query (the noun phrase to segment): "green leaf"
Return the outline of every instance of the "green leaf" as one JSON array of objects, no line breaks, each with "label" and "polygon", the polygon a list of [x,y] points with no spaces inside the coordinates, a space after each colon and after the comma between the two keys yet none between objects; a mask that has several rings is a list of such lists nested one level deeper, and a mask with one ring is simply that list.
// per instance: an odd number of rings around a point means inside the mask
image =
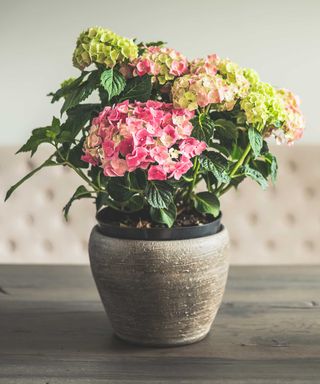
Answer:
[{"label": "green leaf", "polygon": [[263,140],[262,136],[254,127],[250,126],[248,130],[248,135],[250,144],[253,150],[254,156],[257,157],[260,155],[263,144]]},{"label": "green leaf", "polygon": [[214,150],[215,149],[227,158],[229,158],[231,154],[229,149],[228,149],[224,146],[218,143],[212,143],[211,146]]},{"label": "green leaf", "polygon": [[153,221],[157,223],[164,224],[168,226],[170,228],[172,227],[176,219],[177,213],[176,207],[174,203],[172,203],[166,208],[157,208],[151,207],[150,210],[150,215]]},{"label": "green leaf", "polygon": [[7,192],[5,198],[5,202],[12,194],[20,185],[31,177],[36,173],[42,169],[42,168],[52,166],[59,165],[50,158],[54,157],[52,156],[48,159],[38,167],[33,170],[25,176],[18,182],[10,188]]},{"label": "green leaf", "polygon": [[107,187],[108,192],[111,197],[116,201],[119,202],[123,202],[127,201],[133,196],[135,192],[131,191],[130,187],[126,182],[125,178],[121,177],[111,177],[109,181]]},{"label": "green leaf", "polygon": [[223,119],[218,119],[214,121],[214,125],[216,130],[216,134],[218,134],[219,138],[223,138],[229,140],[233,140],[237,138],[238,134],[237,128],[235,124],[229,120]]},{"label": "green leaf", "polygon": [[264,189],[266,189],[268,186],[268,182],[264,176],[263,177],[262,173],[252,168],[248,165],[246,165],[242,168],[244,169],[244,174],[249,177],[255,181]]},{"label": "green leaf", "polygon": [[74,107],[68,110],[67,113],[68,117],[66,121],[61,125],[61,129],[60,133],[57,137],[57,141],[60,143],[72,143],[79,133],[85,126],[89,121],[99,113],[100,109],[100,104],[92,103],[94,104],[81,104]]},{"label": "green leaf", "polygon": [[103,206],[108,206],[113,208],[114,209],[119,210],[120,208],[109,196],[107,192],[100,192],[97,194],[96,203],[96,208],[98,212]]},{"label": "green leaf", "polygon": [[120,72],[113,68],[105,70],[102,74],[100,78],[101,84],[107,92],[109,96],[109,101],[115,96],[119,95],[124,89],[126,84],[125,78],[124,78]]},{"label": "green leaf", "polygon": [[17,154],[23,152],[27,152],[31,151],[31,157],[36,152],[40,144],[45,143],[50,143],[51,139],[47,137],[47,132],[50,127],[51,126],[37,128],[33,130],[32,129],[32,133],[30,137],[27,141],[16,153]]},{"label": "green leaf", "polygon": [[83,185],[79,186],[71,198],[68,202],[63,209],[64,215],[66,220],[67,220],[69,211],[72,204],[75,200],[78,200],[84,198],[90,198],[92,197],[90,192],[83,186],[81,186]]},{"label": "green leaf", "polygon": [[277,179],[278,169],[278,165],[277,160],[275,156],[272,156],[271,171],[271,179],[273,184],[275,184]]},{"label": "green leaf", "polygon": [[148,42],[144,44],[146,47],[155,46],[160,46],[160,47],[165,45],[166,44],[168,43],[161,41],[154,41],[152,42]]},{"label": "green leaf", "polygon": [[73,89],[65,96],[65,100],[63,105],[61,109],[61,114],[62,114],[71,108],[74,107],[87,98],[94,90],[98,88],[99,84],[100,77],[99,75],[99,71],[95,70],[95,71],[91,72],[87,80],[83,82],[77,87]]},{"label": "green leaf", "polygon": [[208,171],[213,173],[213,174],[219,183],[226,183],[230,182],[230,178],[227,172],[227,161],[216,153],[212,152],[207,152],[206,154],[200,157],[200,161],[202,168],[203,168]]},{"label": "green leaf", "polygon": [[196,194],[194,198],[195,208],[201,213],[210,214],[216,217],[219,215],[220,209],[220,203],[218,198],[213,193],[207,192],[201,192],[197,194]]},{"label": "green leaf", "polygon": [[198,116],[195,116],[191,121],[193,125],[192,136],[201,141],[206,141],[204,142],[209,143],[213,136],[214,132],[214,127],[215,127],[213,122],[207,114],[203,113]]},{"label": "green leaf", "polygon": [[15,153],[17,154],[23,152],[31,152],[31,157],[36,152],[40,144],[47,143],[51,143],[56,137],[60,131],[60,120],[55,117],[54,116],[52,121],[51,126],[49,126],[33,129],[30,137],[26,143]]},{"label": "green leaf", "polygon": [[147,185],[147,177],[145,171],[141,169],[138,169],[133,172],[128,172],[128,178],[129,184],[131,189],[142,191],[144,191]]},{"label": "green leaf", "polygon": [[124,90],[120,96],[119,102],[126,100],[146,102],[150,98],[152,89],[151,77],[149,75],[145,75],[141,77],[135,77],[127,81],[127,83]]},{"label": "green leaf", "polygon": [[147,187],[146,192],[146,197],[148,202],[152,207],[157,208],[168,208],[171,203],[173,200],[172,187],[166,183],[164,182],[159,181],[155,182],[150,182]]},{"label": "green leaf", "polygon": [[128,201],[124,208],[125,211],[129,213],[131,213],[139,211],[144,207],[144,203],[145,201],[143,197],[141,195],[137,194],[136,194]]},{"label": "green leaf", "polygon": [[90,165],[82,160],[81,161],[81,157],[84,153],[83,150],[83,146],[85,138],[82,138],[80,142],[76,145],[71,148],[68,155],[68,160],[71,164],[77,168],[88,168],[89,166]]},{"label": "green leaf", "polygon": [[271,176],[272,183],[275,184],[277,179],[278,167],[278,165],[276,157],[269,152],[270,153],[265,154],[265,157],[268,163],[269,163]]},{"label": "green leaf", "polygon": [[97,166],[93,166],[89,169],[88,174],[88,176],[91,178],[92,182],[100,188],[102,188],[100,187],[106,188],[108,181],[111,178],[109,177],[108,177],[103,174],[103,170],[101,167]]},{"label": "green leaf", "polygon": [[69,93],[75,90],[81,84],[83,80],[89,73],[90,72],[84,71],[83,71],[79,77],[71,82],[71,83],[61,88],[55,92],[52,92],[47,95],[52,97],[51,103],[53,103],[59,100],[63,97],[64,97]]}]

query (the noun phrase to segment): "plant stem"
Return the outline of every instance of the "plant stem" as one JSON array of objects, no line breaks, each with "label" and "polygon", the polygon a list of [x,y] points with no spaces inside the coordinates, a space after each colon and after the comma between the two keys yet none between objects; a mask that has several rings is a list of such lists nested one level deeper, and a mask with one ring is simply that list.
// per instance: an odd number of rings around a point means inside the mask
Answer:
[{"label": "plant stem", "polygon": [[70,167],[71,168],[85,181],[93,188],[96,193],[97,191],[97,193],[101,191],[101,189],[99,188],[93,183],[91,181],[80,169],[78,169],[69,162],[68,161],[64,161],[64,164]]},{"label": "plant stem", "polygon": [[240,168],[245,160],[251,149],[251,147],[250,143],[249,143],[246,148],[240,159],[237,162],[232,170],[230,174],[230,177],[234,176],[239,168]]},{"label": "plant stem", "polygon": [[213,193],[213,189],[211,184],[210,182],[209,175],[207,175],[206,179],[206,183],[208,191],[211,193]]},{"label": "plant stem", "polygon": [[195,158],[194,167],[193,165],[194,170],[192,182],[189,189],[189,198],[191,198],[191,196],[195,187],[198,174],[200,167],[200,163],[197,157]]},{"label": "plant stem", "polygon": [[217,193],[218,197],[219,197],[225,193],[233,187],[233,186],[232,184],[228,184],[225,188],[219,191],[219,193]]},{"label": "plant stem", "polygon": [[[245,150],[242,155],[233,168],[229,176],[232,178],[234,177],[238,170],[248,158],[248,154],[250,153],[251,147],[250,143],[249,142]],[[230,183],[224,187],[222,185],[218,188],[216,192],[217,196],[220,196],[229,190],[232,186]]]},{"label": "plant stem", "polygon": [[56,149],[59,156],[63,162],[63,164],[68,166],[72,169],[87,183],[93,188],[96,193],[100,192],[102,190],[94,184],[81,170],[77,168],[71,163],[66,159],[63,157],[60,151],[56,145]]}]

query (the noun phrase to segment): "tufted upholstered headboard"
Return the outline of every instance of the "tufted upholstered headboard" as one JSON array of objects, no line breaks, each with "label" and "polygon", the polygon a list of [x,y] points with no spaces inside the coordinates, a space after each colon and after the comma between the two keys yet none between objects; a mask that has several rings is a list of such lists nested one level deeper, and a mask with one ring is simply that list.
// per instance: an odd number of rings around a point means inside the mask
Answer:
[{"label": "tufted upholstered headboard", "polygon": [[[320,147],[299,145],[293,147],[275,147],[273,152],[277,154],[280,168],[278,184],[264,192],[252,181],[248,180],[241,184],[239,190],[229,192],[222,200],[223,221],[229,230],[231,238],[231,262],[235,264],[320,264]],[[88,201],[75,202],[71,210],[69,222],[65,222],[61,209],[81,181],[67,169],[53,167],[40,173],[21,187],[6,204],[2,202],[6,189],[23,176],[48,155],[46,147],[34,160],[25,155],[14,156],[15,147],[2,147],[0,153],[0,191],[1,195],[0,210],[0,263],[88,263],[87,242],[90,230],[94,223],[94,205]]]}]

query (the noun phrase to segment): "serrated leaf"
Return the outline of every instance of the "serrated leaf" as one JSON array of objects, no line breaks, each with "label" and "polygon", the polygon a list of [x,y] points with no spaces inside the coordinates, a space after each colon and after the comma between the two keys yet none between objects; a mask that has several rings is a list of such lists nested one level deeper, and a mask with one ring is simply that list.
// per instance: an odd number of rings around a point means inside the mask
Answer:
[{"label": "serrated leaf", "polygon": [[138,101],[145,102],[150,99],[152,88],[151,78],[149,75],[145,75],[141,77],[135,77],[127,81],[125,88],[120,97],[119,101],[129,100],[132,101]]},{"label": "serrated leaf", "polygon": [[277,160],[275,156],[272,156],[271,171],[271,179],[273,184],[275,184],[277,179],[278,169],[278,165]]},{"label": "serrated leaf", "polygon": [[[200,163],[203,168],[208,171],[213,173],[213,174],[219,183],[226,183],[230,182],[230,178],[226,170],[226,164],[221,164],[218,160],[214,158],[213,153],[209,153],[206,155],[204,155],[200,157]],[[211,154],[211,159],[210,157]]]},{"label": "serrated leaf", "polygon": [[197,140],[204,141],[207,143],[209,143],[213,136],[214,132],[214,124],[212,120],[211,120],[209,116],[203,113],[198,116],[195,116],[191,121],[193,125],[192,136],[196,138]]},{"label": "serrated leaf", "polygon": [[235,124],[229,120],[223,119],[216,119],[218,120],[214,120],[215,132],[215,138],[218,138],[221,144],[222,143],[229,142],[233,140],[236,140],[238,136],[238,132],[237,128]]},{"label": "serrated leaf", "polygon": [[31,177],[40,170],[45,167],[59,165],[50,158],[54,157],[52,156],[48,159],[38,167],[33,170],[25,176],[19,181],[10,188],[7,192],[5,198],[5,202],[12,194],[20,185]]},{"label": "serrated leaf", "polygon": [[48,96],[52,96],[51,104],[59,100],[63,97],[64,97],[69,93],[74,90],[81,84],[83,80],[89,73],[90,72],[84,71],[83,71],[80,76],[73,81],[69,84],[63,87],[62,87],[55,92],[52,92],[48,94]]},{"label": "serrated leaf", "polygon": [[250,126],[248,130],[248,134],[249,140],[251,146],[255,157],[257,157],[260,155],[263,144],[263,140],[262,136],[254,127]]},{"label": "serrated leaf", "polygon": [[107,192],[100,192],[97,194],[96,203],[96,210],[98,211],[104,206],[108,206],[114,209],[118,210],[119,208],[119,207],[109,196]]},{"label": "serrated leaf", "polygon": [[93,104],[81,104],[74,107],[68,110],[67,113],[68,118],[61,126],[61,130],[59,135],[57,137],[57,141],[60,143],[72,143],[79,133],[91,119],[99,113],[100,104],[91,103]]},{"label": "serrated leaf", "polygon": [[211,146],[214,150],[215,149],[222,154],[227,158],[230,157],[231,154],[229,149],[222,145],[218,143],[212,143]]},{"label": "serrated leaf", "polygon": [[268,186],[268,182],[264,176],[263,177],[262,173],[252,168],[248,165],[246,165],[242,168],[244,168],[243,173],[255,181],[265,190]]},{"label": "serrated leaf", "polygon": [[31,135],[27,142],[15,153],[17,154],[23,152],[31,152],[31,157],[36,152],[40,144],[52,142],[60,132],[60,120],[55,117],[53,117],[51,125],[49,126],[37,128],[33,130]]},{"label": "serrated leaf", "polygon": [[152,42],[148,42],[144,44],[147,47],[154,46],[158,46],[160,47],[166,45],[164,44],[168,44],[166,42],[162,41],[156,41]]},{"label": "serrated leaf", "polygon": [[125,178],[121,177],[111,177],[109,181],[107,187],[107,189],[109,194],[112,198],[113,199],[118,202],[124,202],[129,200],[135,193],[136,192],[131,191],[130,187],[126,182]]},{"label": "serrated leaf", "polygon": [[79,186],[71,198],[68,202],[63,209],[64,215],[66,220],[67,220],[69,211],[73,202],[82,198],[88,198],[92,197],[90,192],[85,187],[81,185],[82,186]]},{"label": "serrated leaf", "polygon": [[95,71],[91,72],[87,80],[83,82],[77,87],[73,89],[65,96],[65,100],[63,105],[61,109],[61,114],[74,107],[87,98],[91,95],[94,90],[98,88],[99,84],[99,73],[96,69]]},{"label": "serrated leaf", "polygon": [[102,74],[100,78],[101,84],[103,87],[107,92],[109,97],[109,101],[115,96],[117,96],[124,90],[126,83],[125,79],[120,72],[113,68],[105,70]]},{"label": "serrated leaf", "polygon": [[152,207],[157,208],[168,208],[172,201],[173,200],[172,187],[167,184],[168,183],[162,182],[150,182],[147,187],[146,192],[146,198],[148,202]]},{"label": "serrated leaf", "polygon": [[47,137],[47,130],[51,127],[49,126],[45,127],[37,128],[33,130],[32,129],[32,133],[30,137],[27,141],[16,153],[17,154],[23,152],[31,152],[31,157],[36,152],[40,144],[44,143],[48,143],[52,140],[51,139]]},{"label": "serrated leaf", "polygon": [[139,211],[144,207],[144,203],[145,201],[143,197],[141,195],[137,194],[133,196],[132,196],[125,206],[124,208],[126,212],[131,213]]},{"label": "serrated leaf", "polygon": [[166,208],[157,208],[151,207],[150,210],[150,215],[153,221],[157,223],[164,224],[168,226],[170,228],[172,227],[176,219],[177,213],[176,207],[174,203],[172,203]]},{"label": "serrated leaf", "polygon": [[278,165],[276,157],[269,152],[265,154],[265,157],[268,163],[269,163],[271,178],[272,183],[275,184],[277,179],[278,167]]},{"label": "serrated leaf", "polygon": [[199,211],[201,213],[210,214],[216,217],[219,215],[220,211],[220,204],[219,200],[215,194],[208,192],[201,192],[197,194],[196,194],[194,198],[195,209]]},{"label": "serrated leaf", "polygon": [[83,150],[84,139],[86,138],[82,138],[79,143],[71,148],[68,155],[68,160],[74,167],[79,168],[88,168],[89,166],[89,164],[80,159],[84,153]]},{"label": "serrated leaf", "polygon": [[130,187],[131,188],[135,190],[142,191],[144,191],[147,185],[147,177],[145,171],[141,169],[138,169],[133,172],[128,172],[128,179]]}]

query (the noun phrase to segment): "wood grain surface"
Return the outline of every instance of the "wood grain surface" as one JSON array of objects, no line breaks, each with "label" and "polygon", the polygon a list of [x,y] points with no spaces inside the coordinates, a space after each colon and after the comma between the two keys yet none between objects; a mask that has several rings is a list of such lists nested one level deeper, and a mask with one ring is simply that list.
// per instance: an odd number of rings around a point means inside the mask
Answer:
[{"label": "wood grain surface", "polygon": [[299,383],[320,383],[320,267],[232,267],[223,303],[209,336],[201,342],[193,345],[175,348],[150,348],[128,345],[114,337],[100,301],[88,267],[60,266],[0,266],[0,384],[22,383],[31,384],[90,383],[141,384],[168,383],[189,384],[230,383],[234,384]]}]

